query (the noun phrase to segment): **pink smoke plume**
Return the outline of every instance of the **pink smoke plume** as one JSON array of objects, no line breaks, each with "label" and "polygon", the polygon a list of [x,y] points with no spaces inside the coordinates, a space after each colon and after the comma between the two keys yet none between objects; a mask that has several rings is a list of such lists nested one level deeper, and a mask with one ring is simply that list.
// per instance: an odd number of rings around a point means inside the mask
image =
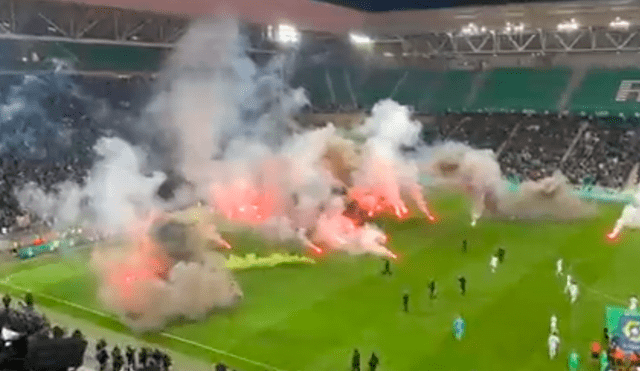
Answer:
[{"label": "pink smoke plume", "polygon": [[369,253],[374,255],[383,256],[395,259],[398,256],[386,248],[387,236],[380,230],[374,226],[366,223],[362,226],[356,225],[355,221],[343,214],[344,210],[341,199],[334,199],[331,208],[319,217],[312,239],[314,243],[323,246],[327,246],[336,250],[344,250],[353,255],[357,255]]},{"label": "pink smoke plume", "polygon": [[272,216],[274,211],[278,190],[273,187],[259,189],[251,180],[244,178],[238,178],[228,185],[224,185],[220,183],[214,183],[211,190],[213,203],[228,219],[249,224],[262,224]]}]

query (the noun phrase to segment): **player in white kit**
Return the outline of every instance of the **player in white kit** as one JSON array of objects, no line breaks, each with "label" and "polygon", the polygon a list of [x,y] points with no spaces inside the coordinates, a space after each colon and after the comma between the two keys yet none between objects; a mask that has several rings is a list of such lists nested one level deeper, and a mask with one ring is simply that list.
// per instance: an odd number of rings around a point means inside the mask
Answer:
[{"label": "player in white kit", "polygon": [[567,274],[567,281],[564,292],[566,293],[570,291],[569,290],[573,280],[572,281],[572,276],[569,274]]},{"label": "player in white kit", "polygon": [[554,360],[557,354],[560,342],[560,338],[558,337],[556,333],[552,333],[551,335],[550,333],[548,340],[548,344],[549,358]]},{"label": "player in white kit", "polygon": [[490,261],[490,268],[492,273],[495,273],[496,270],[499,262],[499,258],[495,255],[493,255]]},{"label": "player in white kit", "polygon": [[563,274],[563,259],[561,258],[557,260],[556,265],[556,276],[562,276]]},{"label": "player in white kit", "polygon": [[630,300],[629,310],[633,311],[637,310],[638,306],[638,299],[635,295],[631,297]]},{"label": "player in white kit", "polygon": [[551,316],[550,325],[550,331],[553,335],[553,333],[559,333],[557,325],[558,320],[556,316],[554,315]]},{"label": "player in white kit", "polygon": [[569,287],[569,293],[571,300],[571,302],[572,304],[576,302],[578,297],[579,291],[577,284],[574,282],[575,283],[571,283]]}]

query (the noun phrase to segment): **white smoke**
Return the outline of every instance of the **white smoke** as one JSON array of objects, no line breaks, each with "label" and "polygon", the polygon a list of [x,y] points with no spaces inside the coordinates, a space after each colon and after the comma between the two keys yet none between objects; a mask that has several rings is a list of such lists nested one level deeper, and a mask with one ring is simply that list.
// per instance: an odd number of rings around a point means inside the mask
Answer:
[{"label": "white smoke", "polygon": [[[199,197],[206,197],[216,171],[212,158],[236,159],[259,158],[279,146],[297,124],[289,117],[308,102],[302,89],[292,90],[274,73],[275,67],[270,66],[258,68],[244,52],[242,35],[236,22],[231,19],[219,19],[214,22],[195,22],[177,46],[163,77],[164,92],[159,94],[149,109],[153,116],[180,139],[176,154],[178,167],[185,177],[195,184]],[[274,57],[273,64],[280,65],[285,62]]]},{"label": "white smoke", "polygon": [[399,218],[407,215],[409,211],[403,198],[407,194],[421,212],[430,218],[432,217],[426,205],[419,182],[419,174],[417,163],[402,154],[402,148],[414,148],[421,144],[419,135],[422,128],[420,122],[411,119],[411,113],[409,109],[391,100],[385,100],[378,103],[373,107],[371,117],[367,118],[358,132],[366,138],[363,148],[362,164],[353,174],[353,188],[350,194],[371,217],[381,211],[393,211]]},{"label": "white smoke", "polygon": [[67,182],[57,185],[54,192],[46,193],[31,183],[16,191],[16,196],[22,206],[34,212],[42,218],[54,221],[54,228],[64,228],[73,224],[90,224],[101,231],[108,233],[120,233],[132,222],[138,219],[139,215],[154,207],[156,200],[155,195],[159,186],[166,178],[163,173],[154,172],[146,176],[142,174],[146,161],[141,151],[119,138],[101,138],[94,147],[94,151],[102,158],[93,165],[85,186],[81,186],[75,183]]}]

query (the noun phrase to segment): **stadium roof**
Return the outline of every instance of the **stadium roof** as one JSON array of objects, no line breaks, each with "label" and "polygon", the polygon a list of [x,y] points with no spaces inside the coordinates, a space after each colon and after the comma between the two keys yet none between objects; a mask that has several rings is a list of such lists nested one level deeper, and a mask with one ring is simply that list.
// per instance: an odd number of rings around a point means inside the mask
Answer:
[{"label": "stadium roof", "polygon": [[[95,6],[105,6],[195,17],[216,15],[227,9],[244,21],[262,24],[290,23],[300,29],[336,33],[344,33],[352,30],[399,36],[417,34],[428,31],[440,31],[453,32],[473,22],[491,29],[503,28],[506,22],[520,22],[532,29],[555,29],[559,23],[574,17],[582,26],[605,27],[618,16],[635,24],[640,24],[640,0],[565,1],[549,0],[545,2],[524,2],[516,0],[501,6],[479,6],[470,4],[497,4],[494,0],[402,0],[369,2],[365,0],[274,0],[258,2],[250,0],[180,0],[59,0],[57,1],[83,3]],[[334,3],[365,8],[368,2],[370,10],[396,8],[421,9],[374,13],[338,5]],[[432,9],[439,6],[446,8]]]}]

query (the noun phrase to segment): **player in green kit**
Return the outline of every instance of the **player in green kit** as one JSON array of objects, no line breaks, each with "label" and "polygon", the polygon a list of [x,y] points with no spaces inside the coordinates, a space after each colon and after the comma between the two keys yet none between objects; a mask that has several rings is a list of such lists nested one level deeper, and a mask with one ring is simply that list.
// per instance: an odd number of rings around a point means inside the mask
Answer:
[{"label": "player in green kit", "polygon": [[460,316],[454,320],[453,325],[454,334],[455,338],[459,341],[461,341],[465,334],[466,327],[466,323],[462,316]]},{"label": "player in green kit", "polygon": [[600,354],[600,370],[603,371],[607,371],[609,368],[609,364],[608,357],[606,351],[603,350]]},{"label": "player in green kit", "polygon": [[569,356],[568,362],[569,368],[569,370],[573,371],[577,371],[578,370],[580,365],[580,361],[578,353],[574,350],[573,350]]}]

